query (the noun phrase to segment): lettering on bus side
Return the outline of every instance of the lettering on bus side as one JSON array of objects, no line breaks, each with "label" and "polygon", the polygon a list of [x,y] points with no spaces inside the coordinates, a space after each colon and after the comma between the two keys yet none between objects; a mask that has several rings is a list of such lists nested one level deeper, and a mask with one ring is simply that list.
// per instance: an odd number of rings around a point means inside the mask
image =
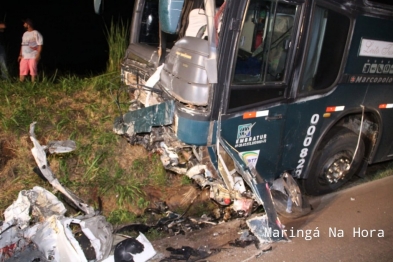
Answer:
[{"label": "lettering on bus side", "polygon": [[305,160],[308,154],[308,148],[311,144],[313,139],[313,136],[316,130],[316,126],[319,120],[319,116],[318,114],[314,114],[311,118],[310,125],[307,130],[306,136],[303,142],[303,147],[301,150],[299,155],[300,159],[298,160],[298,164],[295,171],[296,177],[300,177],[303,171],[303,170],[306,160]]}]

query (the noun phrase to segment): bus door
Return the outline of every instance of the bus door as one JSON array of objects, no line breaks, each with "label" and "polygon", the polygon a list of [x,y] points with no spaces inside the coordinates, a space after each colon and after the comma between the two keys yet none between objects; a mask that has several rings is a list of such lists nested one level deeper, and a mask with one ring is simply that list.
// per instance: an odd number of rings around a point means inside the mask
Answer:
[{"label": "bus door", "polygon": [[[267,180],[273,180],[278,171],[277,166],[280,160],[282,135],[287,111],[286,96],[288,89],[289,72],[294,49],[294,43],[298,32],[297,27],[300,10],[298,5],[272,1],[250,0],[244,11],[237,38],[236,48],[228,47],[228,53],[233,52],[233,67],[226,72],[231,75],[231,81],[226,88],[226,98],[223,106],[225,113],[221,117],[220,136],[242,160],[253,165],[260,174]],[[229,33],[228,38],[232,37]]]}]

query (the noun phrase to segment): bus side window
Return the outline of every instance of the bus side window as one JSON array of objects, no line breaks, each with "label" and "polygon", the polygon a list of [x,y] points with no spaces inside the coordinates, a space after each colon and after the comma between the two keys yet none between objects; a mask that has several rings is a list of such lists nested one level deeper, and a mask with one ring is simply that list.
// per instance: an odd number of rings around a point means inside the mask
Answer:
[{"label": "bus side window", "polygon": [[299,89],[299,93],[303,93],[326,89],[330,88],[337,78],[341,65],[349,30],[350,22],[349,18],[336,12],[317,6],[314,12],[311,31],[305,68],[302,82]]},{"label": "bus side window", "polygon": [[245,15],[242,29],[239,36],[239,41],[237,44],[237,52],[236,61],[229,93],[228,110],[233,111],[258,105],[270,101],[284,99],[288,85],[285,81],[288,71],[287,67],[289,58],[294,45],[291,45],[291,41],[294,41],[297,30],[294,26],[299,18],[301,9],[299,5],[275,1],[271,1],[251,0]]},{"label": "bus side window", "polygon": [[158,35],[159,30],[158,7],[158,2],[149,0],[145,2],[145,3],[142,15],[142,19],[140,29],[139,39],[139,43],[142,43],[147,44],[151,46],[158,46],[159,44],[159,33]]},{"label": "bus side window", "polygon": [[267,82],[282,82],[284,78],[290,41],[293,33],[293,27],[296,10],[296,6],[282,3],[276,3],[269,1],[257,1],[255,0],[250,2],[249,8],[247,11],[238,46],[238,51],[233,83],[236,84],[259,84]]}]

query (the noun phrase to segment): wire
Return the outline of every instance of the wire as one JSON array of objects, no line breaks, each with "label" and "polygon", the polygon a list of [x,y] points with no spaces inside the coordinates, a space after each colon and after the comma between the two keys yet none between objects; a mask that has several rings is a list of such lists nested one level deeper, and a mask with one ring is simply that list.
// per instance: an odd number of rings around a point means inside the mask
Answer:
[{"label": "wire", "polygon": [[360,127],[358,139],[355,151],[351,162],[347,170],[349,170],[351,167],[354,161],[356,155],[358,151],[359,145],[361,140],[361,136],[363,127],[364,113],[365,108],[364,105],[360,105],[362,109],[362,115]]}]

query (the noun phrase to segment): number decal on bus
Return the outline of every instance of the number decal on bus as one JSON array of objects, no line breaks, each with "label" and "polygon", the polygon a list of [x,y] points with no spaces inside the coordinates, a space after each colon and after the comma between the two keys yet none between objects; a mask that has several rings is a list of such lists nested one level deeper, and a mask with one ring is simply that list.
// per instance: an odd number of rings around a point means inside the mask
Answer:
[{"label": "number decal on bus", "polygon": [[300,168],[300,170],[304,167],[305,159],[299,159],[298,164],[299,162],[299,164],[296,169],[299,170]]},{"label": "number decal on bus", "polygon": [[298,160],[298,164],[295,172],[297,177],[300,177],[302,173],[304,165],[306,160],[304,159],[307,157],[308,153],[308,147],[312,142],[313,136],[316,130],[316,124],[317,124],[319,120],[319,116],[318,114],[314,114],[311,118],[310,125],[307,130],[307,133],[303,143],[304,148],[302,148],[299,155],[300,159]]}]

